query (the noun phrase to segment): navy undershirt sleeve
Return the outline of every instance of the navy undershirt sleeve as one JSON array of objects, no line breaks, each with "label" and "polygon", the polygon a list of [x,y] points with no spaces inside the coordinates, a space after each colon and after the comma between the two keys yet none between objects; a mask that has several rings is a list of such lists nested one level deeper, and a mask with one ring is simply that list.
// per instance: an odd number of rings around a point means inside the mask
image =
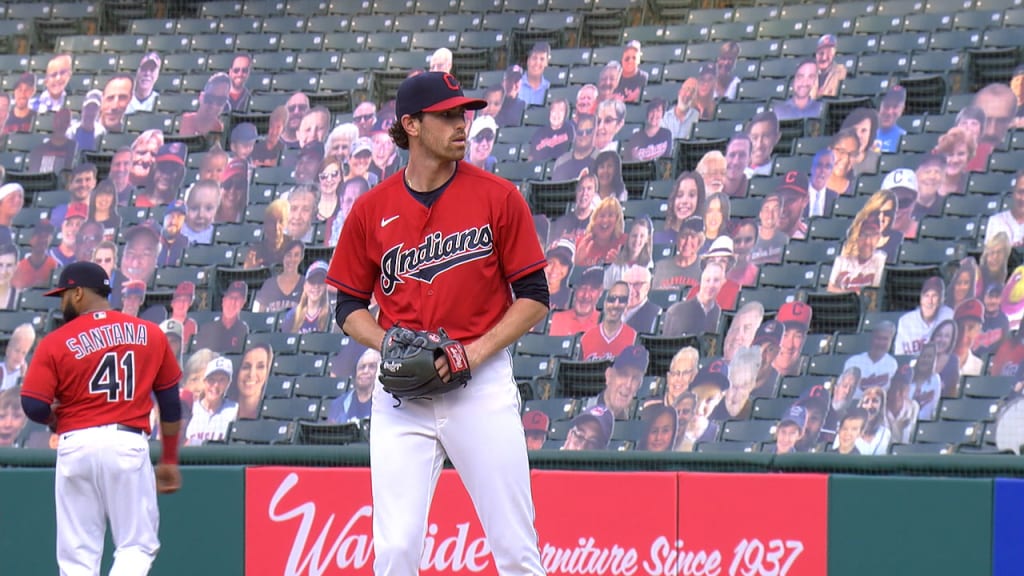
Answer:
[{"label": "navy undershirt sleeve", "polygon": [[160,414],[160,420],[163,422],[175,422],[181,420],[182,410],[178,386],[177,384],[169,388],[155,392],[155,394]]},{"label": "navy undershirt sleeve", "polygon": [[43,401],[32,397],[22,396],[21,398],[22,408],[27,417],[35,422],[46,425],[52,411],[50,405]]},{"label": "navy undershirt sleeve", "polygon": [[543,268],[514,281],[511,285],[514,293],[517,298],[523,298],[533,300],[542,303],[545,307],[549,307],[549,292],[545,274]]},{"label": "navy undershirt sleeve", "polygon": [[370,304],[369,299],[361,299],[339,290],[336,304],[335,317],[339,328],[343,328],[345,320],[347,319],[348,315],[360,309],[368,309]]}]

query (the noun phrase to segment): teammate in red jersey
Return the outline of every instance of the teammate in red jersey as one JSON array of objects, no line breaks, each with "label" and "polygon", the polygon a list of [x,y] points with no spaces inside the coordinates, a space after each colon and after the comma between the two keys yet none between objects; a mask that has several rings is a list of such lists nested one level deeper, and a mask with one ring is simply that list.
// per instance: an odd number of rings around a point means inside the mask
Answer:
[{"label": "teammate in red jersey", "polygon": [[[45,295],[60,297],[65,324],[47,335],[40,343],[27,372],[21,393],[23,410],[33,420],[47,425],[58,434],[56,490],[57,560],[62,574],[98,574],[108,519],[116,547],[112,574],[147,574],[159,548],[157,492],[172,493],[181,486],[177,451],[181,409],[177,386],[182,374],[165,336],[157,325],[112,310],[107,299],[111,291],[108,274],[93,262],[76,262],[64,267],[57,286]],[[154,392],[160,409],[163,452],[154,474],[149,455],[150,414]]]},{"label": "teammate in red jersey", "polygon": [[[467,386],[430,399],[406,400],[396,407],[377,382],[372,395],[371,477],[374,500],[373,534],[376,574],[418,574],[430,500],[446,454],[454,464],[476,506],[500,575],[543,575],[538,551],[524,431],[519,415],[520,401],[506,348],[545,316],[549,304],[544,269],[546,262],[526,203],[514,184],[460,160],[466,155],[466,109],[482,109],[487,102],[465,97],[454,75],[433,71],[406,79],[398,88],[395,123],[389,131],[397,146],[410,151],[407,168],[383,181],[356,201],[344,225],[326,280],[340,291],[336,319],[345,332],[361,343],[379,351],[386,329],[397,323],[409,328],[435,331],[441,328],[464,344],[473,375]],[[367,309],[372,295],[380,306],[378,320]],[[446,360],[438,361],[442,379],[450,374]]]}]

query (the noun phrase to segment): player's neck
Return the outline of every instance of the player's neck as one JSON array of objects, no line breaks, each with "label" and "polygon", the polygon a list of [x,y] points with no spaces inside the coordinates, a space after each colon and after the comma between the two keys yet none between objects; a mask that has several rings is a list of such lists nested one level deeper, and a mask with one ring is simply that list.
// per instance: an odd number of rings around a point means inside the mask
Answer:
[{"label": "player's neck", "polygon": [[408,165],[404,172],[406,186],[417,192],[429,192],[439,188],[452,177],[456,169],[456,162],[436,159],[430,159]]}]

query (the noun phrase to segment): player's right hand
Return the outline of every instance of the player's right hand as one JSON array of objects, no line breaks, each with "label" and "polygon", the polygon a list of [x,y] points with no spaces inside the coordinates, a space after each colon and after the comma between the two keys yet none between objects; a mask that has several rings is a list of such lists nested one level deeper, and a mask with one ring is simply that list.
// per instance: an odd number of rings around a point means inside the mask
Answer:
[{"label": "player's right hand", "polygon": [[176,492],[181,486],[181,477],[180,470],[177,464],[158,463],[155,469],[157,491],[162,494],[168,494]]}]

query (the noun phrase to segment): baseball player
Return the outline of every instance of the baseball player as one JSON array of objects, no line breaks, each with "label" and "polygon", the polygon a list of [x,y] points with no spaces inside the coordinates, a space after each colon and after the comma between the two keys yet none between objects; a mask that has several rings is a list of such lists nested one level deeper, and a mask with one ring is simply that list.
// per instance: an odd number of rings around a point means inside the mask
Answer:
[{"label": "baseball player", "polygon": [[[397,120],[389,131],[397,146],[410,152],[408,166],[357,199],[348,217],[327,274],[327,282],[339,290],[336,320],[346,333],[365,346],[382,350],[387,329],[397,324],[407,329],[436,332],[446,329],[448,339],[464,343],[464,358],[443,354],[436,362],[438,377],[448,383],[454,374],[472,373],[467,385],[428,398],[400,400],[387,396],[383,382],[376,383],[372,394],[371,475],[374,504],[373,529],[376,574],[418,574],[430,501],[446,455],[455,466],[475,504],[500,575],[544,575],[538,553],[525,438],[519,414],[520,402],[506,349],[546,315],[548,304],[544,257],[527,204],[514,184],[462,161],[468,141],[465,111],[484,108],[486,101],[465,97],[456,77],[445,72],[428,72],[404,80],[397,92]],[[382,352],[381,376],[403,362],[390,363]],[[367,309],[372,296],[380,307],[377,320]]]},{"label": "baseball player", "polygon": [[[76,262],[64,267],[56,287],[45,294],[60,297],[65,324],[47,335],[40,343],[27,372],[21,394],[23,410],[34,421],[48,425],[58,435],[56,487],[57,558],[61,574],[99,574],[107,520],[116,548],[111,574],[147,574],[159,548],[157,493],[174,493],[182,483],[177,463],[181,408],[178,390],[181,370],[162,331],[155,325],[111,309],[107,298],[112,289],[106,272],[94,262]],[[154,392],[159,406],[163,452],[154,474],[149,455],[150,414]]]}]

